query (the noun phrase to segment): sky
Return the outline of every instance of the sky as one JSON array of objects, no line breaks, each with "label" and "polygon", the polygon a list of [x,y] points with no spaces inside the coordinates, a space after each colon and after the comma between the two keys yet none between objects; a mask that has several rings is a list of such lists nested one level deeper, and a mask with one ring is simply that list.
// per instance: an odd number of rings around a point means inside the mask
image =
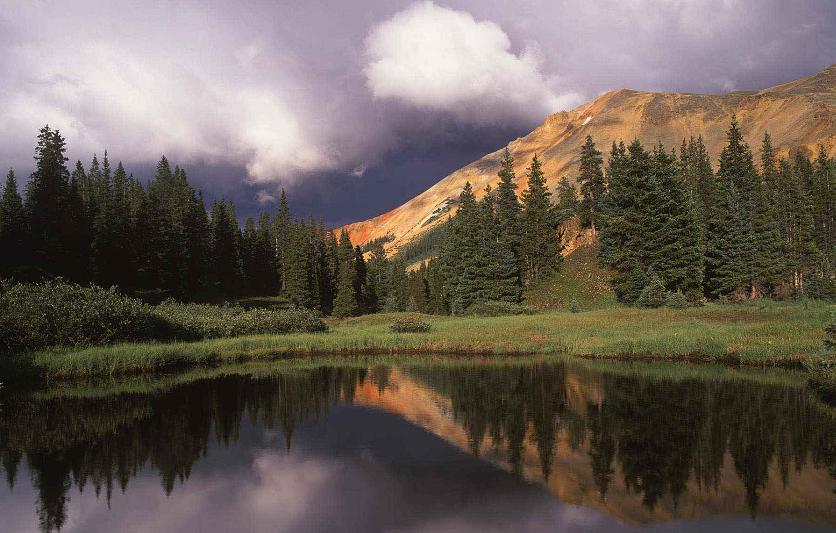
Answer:
[{"label": "sky", "polygon": [[13,167],[24,182],[31,170],[36,131],[46,122],[66,136],[71,163],[105,151],[140,179],[149,179],[161,154],[185,168],[190,181],[209,198],[233,197],[241,217],[274,207],[281,188],[286,190],[295,215],[320,217],[332,226],[365,219],[400,205],[456,169],[532,130],[551,113],[574,107],[606,91],[625,87],[641,90],[721,93],[762,88],[814,73],[836,61],[836,3],[831,0],[517,0],[398,1],[394,0],[268,1],[0,1],[0,168]]}]

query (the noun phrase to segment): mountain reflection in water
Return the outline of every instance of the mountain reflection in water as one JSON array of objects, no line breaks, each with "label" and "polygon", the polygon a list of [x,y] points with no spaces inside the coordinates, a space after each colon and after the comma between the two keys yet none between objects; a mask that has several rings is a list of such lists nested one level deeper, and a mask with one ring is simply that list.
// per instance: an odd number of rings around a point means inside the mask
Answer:
[{"label": "mountain reflection in water", "polygon": [[393,530],[474,531],[635,530],[650,526],[663,530],[794,530],[836,527],[836,413],[814,397],[802,381],[765,373],[763,379],[742,379],[730,371],[699,373],[641,371],[593,370],[562,363],[472,363],[363,368],[339,367],[264,371],[185,380],[170,376],[153,381],[136,380],[108,389],[71,387],[33,392],[4,391],[0,399],[0,452],[6,484],[0,490],[0,531],[250,531]]}]

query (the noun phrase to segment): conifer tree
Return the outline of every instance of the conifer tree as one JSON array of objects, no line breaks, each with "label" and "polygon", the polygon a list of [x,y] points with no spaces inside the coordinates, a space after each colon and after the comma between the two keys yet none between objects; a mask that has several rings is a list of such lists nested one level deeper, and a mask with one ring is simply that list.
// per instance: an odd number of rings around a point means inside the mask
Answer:
[{"label": "conifer tree", "polygon": [[10,169],[7,174],[0,203],[0,276],[8,276],[15,277],[21,275],[20,269],[25,265],[24,246],[26,235],[26,220],[21,197],[18,190],[17,183],[14,171]]},{"label": "conifer tree", "polygon": [[589,134],[580,152],[579,175],[578,180],[580,184],[581,200],[579,208],[580,222],[582,226],[591,228],[593,236],[597,236],[598,229],[600,225],[600,214],[603,208],[603,203],[606,190],[606,182],[602,167],[602,161],[601,152],[596,148],[592,138]]},{"label": "conifer tree", "polygon": [[233,204],[222,198],[220,202],[213,202],[212,208],[211,227],[214,276],[219,294],[226,298],[234,297],[241,293],[241,282],[243,277],[240,254],[240,234]]},{"label": "conifer tree", "polygon": [[513,160],[506,146],[498,175],[500,180],[496,190],[496,220],[498,228],[498,238],[509,248],[517,263],[517,275],[519,279],[522,266],[521,251],[522,234],[521,217],[521,207],[516,194],[517,186],[515,182],[516,178],[513,166]]},{"label": "conifer tree", "polygon": [[476,241],[477,247],[478,282],[472,285],[474,292],[474,301],[502,301],[514,303],[521,301],[522,291],[517,259],[509,243],[502,239],[501,229],[496,213],[498,209],[493,192],[488,186],[484,197],[477,205],[479,219],[476,226],[477,232],[470,237]]},{"label": "conifer tree", "polygon": [[389,263],[382,242],[376,242],[369,245],[369,260],[367,263],[367,279],[368,293],[374,296],[373,306],[368,309],[368,312],[376,312],[382,309],[385,305],[387,295],[388,283]]},{"label": "conifer tree", "polygon": [[355,252],[347,232],[344,228],[340,236],[338,254],[339,262],[336,295],[334,299],[333,315],[339,317],[346,317],[355,315],[361,310],[358,304],[357,291],[357,269],[355,263]]},{"label": "conifer tree", "polygon": [[698,224],[688,191],[675,166],[675,157],[667,154],[660,143],[654,150],[644,195],[641,199],[641,208],[645,212],[641,238],[632,241],[641,247],[635,252],[638,259],[645,268],[654,272],[669,291],[680,291],[695,299],[700,296],[703,277],[703,256],[702,233]]},{"label": "conifer tree", "polygon": [[644,276],[647,267],[645,259],[641,254],[641,234],[646,215],[643,197],[645,193],[644,180],[651,172],[651,158],[639,141],[635,140],[628,148],[621,142],[617,145],[613,143],[608,165],[608,182],[609,188],[604,207],[605,214],[603,227],[600,234],[599,261],[614,270],[611,284],[618,300],[627,303],[633,303],[638,296],[635,285],[639,272]]},{"label": "conifer tree", "polygon": [[439,258],[434,258],[429,261],[427,267],[428,313],[443,315],[449,314],[449,309],[447,304],[444,286],[444,278]]},{"label": "conifer tree", "polygon": [[523,209],[522,213],[523,237],[524,281],[526,285],[537,282],[558,269],[561,258],[561,246],[560,241],[555,234],[556,226],[556,218],[549,199],[551,195],[547,188],[539,159],[535,155],[528,170],[528,178],[527,187],[522,196]]},{"label": "conifer tree", "polygon": [[396,257],[389,262],[389,267],[387,296],[384,308],[386,312],[394,312],[405,311],[407,308],[409,296],[408,279],[403,261]]},{"label": "conifer tree", "polygon": [[81,283],[90,281],[91,229],[79,189],[77,180],[71,175],[67,201],[67,218],[65,230],[66,261],[64,270],[67,278]]},{"label": "conifer tree", "polygon": [[275,215],[274,230],[276,241],[275,245],[277,264],[276,268],[278,273],[280,292],[288,291],[286,281],[288,273],[289,260],[287,256],[290,243],[290,235],[291,217],[285,192],[283,188],[280,195],[279,206]]},{"label": "conifer tree", "polygon": [[307,229],[301,220],[300,222],[289,225],[287,229],[287,244],[282,251],[284,264],[283,268],[284,272],[285,294],[292,303],[298,307],[313,308],[316,304],[316,297],[312,281],[310,258],[308,247]]},{"label": "conifer tree", "polygon": [[482,283],[481,274],[483,255],[483,250],[477,236],[481,234],[479,208],[474,195],[471,184],[467,181],[459,197],[459,208],[453,220],[444,252],[444,265],[448,268],[445,277],[450,288],[451,309],[454,314],[461,314],[477,299],[480,285]]},{"label": "conifer tree", "polygon": [[741,133],[737,119],[733,116],[727,135],[727,144],[721,152],[718,173],[718,192],[719,200],[714,221],[709,232],[709,250],[707,254],[708,271],[711,277],[707,279],[709,290],[716,296],[732,294],[740,298],[750,298],[758,295],[758,272],[755,263],[761,247],[756,234],[756,212],[761,196],[759,189],[759,177],[754,167],[752,154]]},{"label": "conifer tree", "polygon": [[[564,176],[559,182],[557,189],[557,199],[556,210],[559,222],[562,223],[577,215],[579,211],[579,202],[575,188],[570,182],[568,178]],[[603,201],[600,209],[603,210]],[[599,227],[600,225],[600,216],[599,218]]]}]

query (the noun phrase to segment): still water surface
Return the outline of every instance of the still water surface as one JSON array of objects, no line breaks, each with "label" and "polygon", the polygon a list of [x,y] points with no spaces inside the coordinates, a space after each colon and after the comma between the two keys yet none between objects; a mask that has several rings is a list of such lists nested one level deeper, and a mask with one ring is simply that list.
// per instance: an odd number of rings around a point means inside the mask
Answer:
[{"label": "still water surface", "polygon": [[0,390],[0,531],[136,532],[319,531],[825,531],[836,527],[836,410],[823,404],[802,380],[779,374],[760,374],[745,380],[732,370],[669,366],[579,367],[566,363],[494,363],[472,362],[417,366],[337,367],[250,371],[209,377],[200,374],[30,391]]}]

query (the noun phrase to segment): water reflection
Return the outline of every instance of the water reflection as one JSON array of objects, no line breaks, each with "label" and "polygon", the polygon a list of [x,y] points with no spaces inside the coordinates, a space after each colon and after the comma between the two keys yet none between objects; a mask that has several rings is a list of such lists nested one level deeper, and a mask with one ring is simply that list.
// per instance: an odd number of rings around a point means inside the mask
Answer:
[{"label": "water reflection", "polygon": [[[21,499],[31,489],[38,526],[43,531],[120,527],[133,513],[165,516],[186,505],[179,498],[191,497],[192,518],[178,525],[156,523],[156,528],[218,530],[334,529],[477,529],[486,525],[500,529],[552,529],[558,524],[608,530],[658,522],[678,530],[691,521],[724,516],[724,525],[735,530],[765,516],[794,520],[793,525],[836,526],[836,498],[833,493],[836,458],[836,416],[801,384],[779,379],[752,380],[645,372],[611,372],[552,363],[353,368],[322,368],[195,379],[135,383],[112,393],[92,388],[5,394],[0,401],[0,453],[8,489],[0,490],[0,510],[33,515],[32,503]],[[115,508],[82,525],[71,516],[90,513],[90,497]],[[193,500],[214,490],[218,496],[199,507]],[[786,523],[758,520],[758,527],[784,527]],[[29,528],[23,519],[12,530]],[[222,507],[223,516],[206,521]]]}]

